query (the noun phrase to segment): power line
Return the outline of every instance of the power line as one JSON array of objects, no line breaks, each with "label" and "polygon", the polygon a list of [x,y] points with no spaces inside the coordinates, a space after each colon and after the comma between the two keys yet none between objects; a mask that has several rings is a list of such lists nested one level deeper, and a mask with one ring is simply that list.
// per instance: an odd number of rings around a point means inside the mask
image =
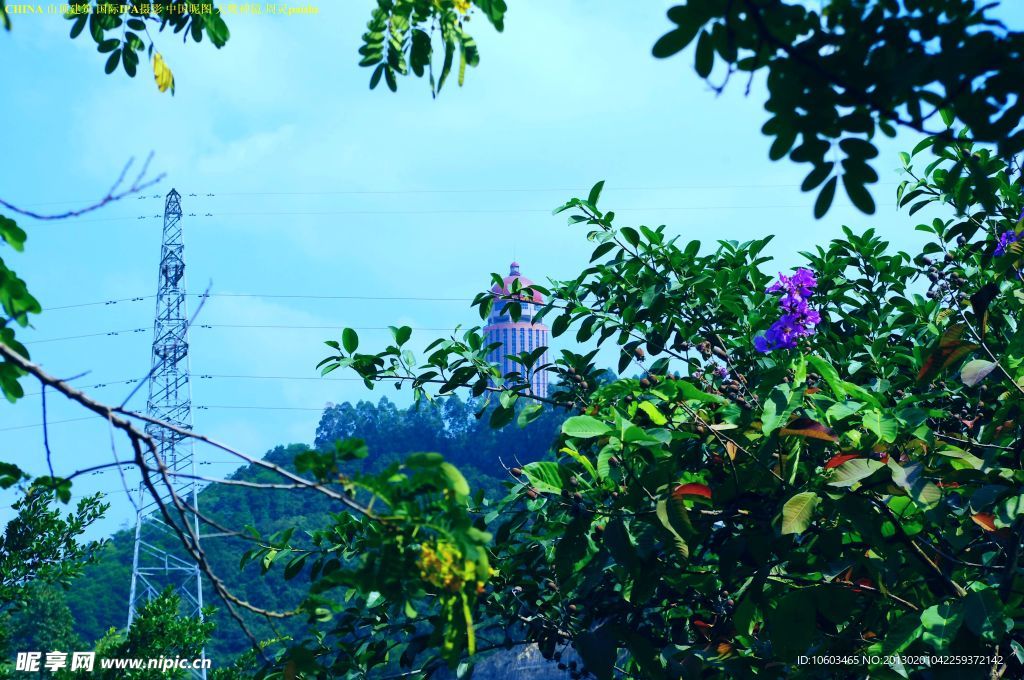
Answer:
[{"label": "power line", "polygon": [[[289,376],[267,375],[221,374],[214,374],[193,372],[193,377],[206,380],[215,379],[242,379],[275,380],[324,381],[328,382],[341,381],[357,381],[362,382],[363,378],[353,377]],[[79,390],[99,389],[136,383],[142,378],[127,378],[88,385],[78,386]],[[25,397],[42,395],[40,391],[24,394]]]},{"label": "power line", "polygon": [[62,341],[87,338],[105,336],[119,336],[123,334],[146,332],[152,329],[146,328],[137,328],[133,329],[124,329],[111,331],[85,334],[35,340],[28,340],[21,343],[26,345],[33,344],[38,344]]},{"label": "power line", "polygon": [[303,380],[326,381],[358,381],[362,382],[364,378],[351,377],[291,376],[257,375],[231,374],[208,374],[196,373],[197,379],[251,379],[274,380]]},{"label": "power line", "polygon": [[[202,216],[189,214],[190,218],[285,216],[420,215],[485,214],[539,214],[552,215],[551,208],[490,208],[478,209],[454,208],[450,209],[383,210],[291,211],[276,211],[228,212],[206,213]],[[648,207],[635,207],[631,206],[618,208],[615,212],[667,212],[717,210],[721,211],[734,210],[801,209],[812,209],[812,204],[803,203],[797,204],[727,205]],[[137,215],[80,220],[76,222],[108,222],[157,219],[160,215],[146,216]],[[833,207],[854,207],[852,203],[834,203]],[[420,226],[411,223],[403,226]]]},{"label": "power line", "polygon": [[[360,326],[330,325],[295,325],[273,324],[196,324],[192,329],[269,329],[292,330],[341,330],[347,327],[360,331],[381,331],[390,330],[390,326],[376,326],[372,327]],[[22,344],[29,345],[106,336],[113,337],[150,331],[150,328],[132,328],[52,338],[25,340]],[[454,331],[458,329],[451,327],[443,328],[415,327],[410,330],[431,332]]]},{"label": "power line", "polygon": [[[319,191],[275,191],[249,192],[231,191],[209,192],[201,195],[191,192],[188,197],[249,196],[332,196],[355,195],[400,195],[449,194],[522,193],[549,193],[553,192],[566,193],[589,191],[589,186],[582,187],[497,187],[418,189],[370,189]],[[759,183],[751,184],[641,186],[620,186],[608,185],[606,190],[610,192],[627,191],[672,191],[695,190],[776,188],[801,187],[800,183]],[[26,204],[26,207],[37,207],[83,203],[90,199],[80,199],[42,202]],[[138,196],[136,200],[160,199],[165,198],[159,194]],[[899,184],[898,182],[878,182],[874,186],[887,186]]]},{"label": "power line", "polygon": [[[228,409],[261,410],[319,411],[323,411],[325,407],[294,407],[250,405],[197,405],[193,407],[197,410]],[[45,425],[49,427],[55,425],[88,420],[95,420],[100,423],[105,421],[96,415],[76,418],[49,420],[45,423],[38,423],[0,428],[0,432],[39,428]],[[335,379],[336,380],[362,380],[358,378]]]},{"label": "power line", "polygon": [[323,411],[326,407],[296,407],[274,406],[248,405],[201,405],[196,407],[199,410],[222,409],[260,410],[274,410],[297,411]]},{"label": "power line", "polygon": [[[277,294],[243,293],[194,293],[190,297],[251,298],[300,299],[333,300],[397,301],[419,301],[472,302],[473,298],[459,297],[403,296],[340,295]],[[62,305],[50,307],[44,307],[44,312],[93,306],[107,306],[127,302],[136,302],[154,298],[154,295],[136,296],[137,297],[104,300]]]},{"label": "power line", "polygon": [[[304,299],[323,299],[368,300],[379,301],[383,300],[400,301],[450,301],[471,302],[474,298],[456,297],[401,296],[338,295],[279,294],[237,293],[208,293],[207,297],[283,298]],[[205,294],[194,294],[198,297],[203,297]]]},{"label": "power line", "polygon": [[[286,325],[264,324],[200,324],[193,327],[210,329],[217,328],[262,329],[276,329],[329,330],[340,330],[346,327],[342,325]],[[355,330],[363,330],[367,331],[374,330],[389,330],[390,326],[377,326],[371,327],[347,326]],[[453,331],[457,329],[453,328],[444,328],[412,327],[411,330],[418,331]]]},{"label": "power line", "polygon": [[[133,384],[138,382],[141,378],[130,378],[128,379],[110,381],[103,383],[97,383],[92,385],[78,386],[78,390],[95,389],[99,389],[116,386]],[[41,390],[36,392],[26,393],[25,392],[24,397],[37,396],[42,394]]]},{"label": "power line", "polygon": [[155,294],[137,297],[106,300],[66,305],[43,308],[47,312],[64,309],[77,308],[91,306],[108,305],[112,305],[124,302],[135,302],[154,298]]},{"label": "power line", "polygon": [[[96,420],[102,423],[102,419],[95,415],[93,416],[88,416],[68,419],[52,420],[47,420],[46,426],[74,422],[88,420]],[[0,428],[0,431],[10,431],[43,427],[43,423],[17,426]]]}]

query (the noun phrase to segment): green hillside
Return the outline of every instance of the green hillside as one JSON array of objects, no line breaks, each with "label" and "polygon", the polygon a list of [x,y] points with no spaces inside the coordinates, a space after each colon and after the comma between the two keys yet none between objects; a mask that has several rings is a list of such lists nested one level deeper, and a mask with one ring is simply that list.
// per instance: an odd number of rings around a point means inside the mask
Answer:
[{"label": "green hillside", "polygon": [[[375,471],[415,451],[437,451],[463,471],[474,490],[485,489],[490,497],[498,497],[504,472],[500,460],[510,465],[543,457],[553,440],[563,415],[548,408],[524,430],[512,425],[496,430],[489,427],[487,413],[475,416],[481,405],[454,397],[401,410],[385,397],[376,404],[364,401],[327,407],[316,430],[314,446],[324,447],[339,439],[355,437],[366,441],[371,457],[352,464]],[[326,525],[329,514],[340,509],[322,494],[298,490],[258,490],[215,484],[204,489],[199,495],[199,507],[222,525],[239,529],[250,525],[266,535],[291,527],[302,528]],[[64,594],[75,621],[75,632],[81,640],[98,641],[110,627],[124,627],[131,572],[133,531],[115,533],[99,560]],[[262,576],[257,564],[248,564],[240,571],[238,558],[251,546],[238,538],[210,538],[203,545],[214,568],[234,594],[264,608],[282,611],[295,607],[309,587],[302,575],[288,582],[277,572]],[[219,667],[249,647],[248,640],[208,587],[203,600],[218,607],[215,617],[216,629],[207,653]],[[271,625],[263,618],[246,615],[249,626],[261,640],[301,632],[305,622],[293,618]],[[309,448],[301,443],[273,448],[264,459],[292,470],[295,456]],[[230,475],[230,479],[260,482],[280,482],[275,473],[248,465]]]}]

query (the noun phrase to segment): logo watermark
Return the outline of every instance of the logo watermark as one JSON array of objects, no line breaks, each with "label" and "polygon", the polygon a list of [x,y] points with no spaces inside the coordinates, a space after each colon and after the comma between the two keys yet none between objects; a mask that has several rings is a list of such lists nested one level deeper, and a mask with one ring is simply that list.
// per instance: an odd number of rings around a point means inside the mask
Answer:
[{"label": "logo watermark", "polygon": [[[15,671],[34,672],[64,670],[93,672],[97,665],[96,652],[74,652],[68,653],[60,651],[41,652],[37,651],[17,652],[15,667]],[[105,670],[130,670],[153,669],[165,672],[173,670],[198,670],[211,668],[211,660],[207,658],[198,658],[192,659],[176,657],[137,658],[113,657],[99,659],[99,668]]]}]

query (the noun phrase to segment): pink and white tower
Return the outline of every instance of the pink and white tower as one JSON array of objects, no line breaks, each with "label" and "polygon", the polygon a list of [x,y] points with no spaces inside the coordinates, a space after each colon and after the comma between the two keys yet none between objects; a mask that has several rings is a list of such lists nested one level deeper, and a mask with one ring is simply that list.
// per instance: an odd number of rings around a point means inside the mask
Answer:
[{"label": "pink and white tower", "polygon": [[[517,296],[522,309],[522,314],[518,322],[513,322],[507,312],[502,313],[507,301],[496,300],[484,328],[488,344],[501,343],[501,347],[496,348],[487,356],[490,362],[499,366],[503,375],[513,371],[521,371],[523,367],[506,358],[507,354],[518,354],[524,351],[531,351],[542,346],[547,348],[549,341],[549,328],[542,323],[533,321],[534,316],[539,312],[543,304],[543,296],[537,292],[526,292]],[[495,297],[509,295],[513,281],[518,279],[520,287],[528,287],[534,282],[520,274],[519,263],[511,262],[509,276],[504,278],[501,286],[495,284],[490,291]],[[546,371],[535,372],[531,379],[531,390],[536,396],[546,397],[548,392],[548,379]],[[546,350],[534,366],[538,366],[548,363],[548,353]]]}]

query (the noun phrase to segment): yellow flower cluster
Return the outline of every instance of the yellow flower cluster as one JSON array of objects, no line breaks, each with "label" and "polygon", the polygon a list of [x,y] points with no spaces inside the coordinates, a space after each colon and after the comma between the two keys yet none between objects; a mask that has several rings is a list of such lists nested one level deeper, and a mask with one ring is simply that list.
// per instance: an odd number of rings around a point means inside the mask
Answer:
[{"label": "yellow flower cluster", "polygon": [[454,0],[454,5],[456,10],[464,14],[468,13],[471,7],[471,0]]},{"label": "yellow flower cluster", "polygon": [[464,560],[460,551],[452,544],[448,542],[438,542],[436,547],[429,544],[423,544],[420,556],[417,563],[420,569],[420,575],[423,580],[439,588],[451,593],[458,593],[466,582],[470,581],[474,578],[476,569],[472,561]]},{"label": "yellow flower cluster", "polygon": [[159,51],[153,55],[153,66],[155,79],[160,92],[165,92],[169,89],[174,92],[174,77]]}]

